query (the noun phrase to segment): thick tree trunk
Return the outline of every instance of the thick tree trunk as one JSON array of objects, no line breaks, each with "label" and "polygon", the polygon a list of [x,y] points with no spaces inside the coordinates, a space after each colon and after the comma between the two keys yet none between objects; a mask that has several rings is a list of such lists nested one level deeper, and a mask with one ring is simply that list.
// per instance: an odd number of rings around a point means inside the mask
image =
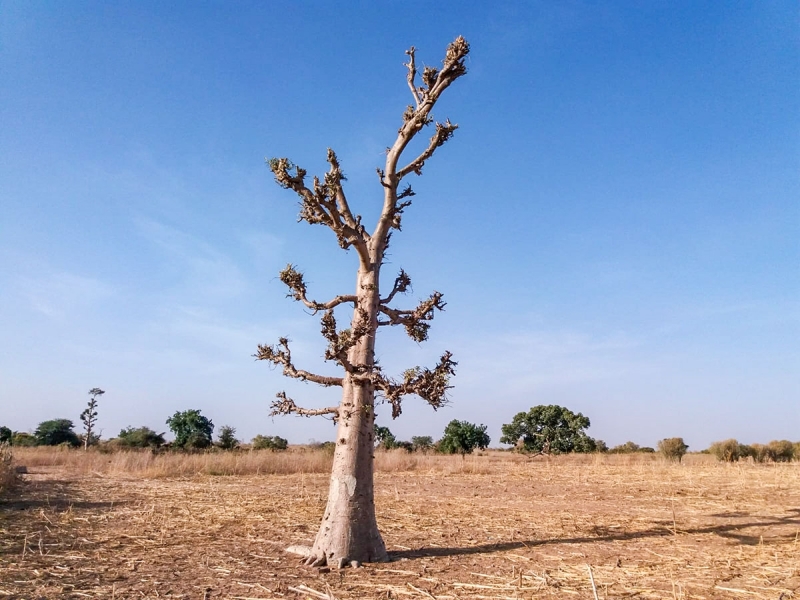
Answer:
[{"label": "thick tree trunk", "polygon": [[[338,425],[336,445],[327,504],[322,522],[311,552],[310,563],[340,566],[354,562],[383,562],[389,559],[378,528],[375,513],[373,480],[374,464],[374,388],[371,383],[353,380],[352,373],[345,375]],[[357,283],[357,306],[353,319],[353,330],[358,322],[366,318],[372,323],[371,332],[376,330],[379,299],[378,281],[380,265],[379,259],[367,268],[360,268]],[[363,336],[349,353],[349,363],[369,373],[374,368],[374,334]]]}]

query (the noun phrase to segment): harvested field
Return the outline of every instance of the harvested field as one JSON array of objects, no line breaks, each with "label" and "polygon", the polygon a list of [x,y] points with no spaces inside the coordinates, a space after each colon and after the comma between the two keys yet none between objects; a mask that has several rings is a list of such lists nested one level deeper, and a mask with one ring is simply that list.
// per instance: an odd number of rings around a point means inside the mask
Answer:
[{"label": "harvested field", "polygon": [[[717,464],[693,455],[683,464],[670,464],[653,457],[568,457],[527,461],[505,453],[466,458],[379,456],[375,490],[379,522],[393,561],[344,571],[306,568],[283,550],[291,544],[310,544],[323,512],[328,478],[318,465],[308,471],[224,476],[189,474],[178,477],[152,463],[125,473],[115,456],[69,454],[69,459],[48,461],[32,451],[17,457],[29,467],[23,483],[0,501],[0,598],[184,598],[188,599],[359,598],[459,599],[596,598],[800,598],[800,464]],[[295,457],[295,471],[303,471],[304,459]],[[326,464],[315,455],[308,464]],[[279,457],[264,452],[264,462]]]}]

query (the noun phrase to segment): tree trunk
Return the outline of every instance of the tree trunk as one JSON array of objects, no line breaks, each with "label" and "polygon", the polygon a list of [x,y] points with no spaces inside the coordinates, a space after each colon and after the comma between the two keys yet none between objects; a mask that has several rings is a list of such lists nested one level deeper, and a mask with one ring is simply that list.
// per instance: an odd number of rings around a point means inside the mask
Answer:
[{"label": "tree trunk", "polygon": [[[349,372],[344,380],[333,465],[327,504],[322,522],[311,552],[310,563],[340,566],[353,562],[383,562],[388,560],[386,549],[378,528],[375,513],[373,480],[374,464],[374,387],[371,383],[355,380]],[[371,323],[371,331],[376,331],[379,300],[378,280],[380,265],[379,259],[366,268],[362,265],[357,278],[357,304],[353,319],[353,328],[366,317]],[[364,369],[365,374],[371,372],[374,366],[374,333],[362,337],[349,353],[350,364]]]}]

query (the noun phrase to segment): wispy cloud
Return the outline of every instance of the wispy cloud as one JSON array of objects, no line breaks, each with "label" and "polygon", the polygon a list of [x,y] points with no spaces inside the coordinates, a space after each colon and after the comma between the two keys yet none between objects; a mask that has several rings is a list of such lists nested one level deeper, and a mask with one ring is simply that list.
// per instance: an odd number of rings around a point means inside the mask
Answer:
[{"label": "wispy cloud", "polygon": [[509,393],[531,392],[544,387],[581,384],[593,381],[605,381],[623,376],[634,370],[640,372],[645,366],[641,357],[637,354],[643,342],[623,333],[596,335],[574,331],[550,331],[532,330],[502,333],[484,339],[479,347],[465,345],[457,352],[464,376],[459,378],[459,384],[482,385],[482,381],[489,381]]},{"label": "wispy cloud", "polygon": [[151,219],[140,218],[135,221],[139,231],[150,243],[161,251],[166,264],[179,274],[175,284],[183,288],[183,292],[195,296],[200,296],[212,299],[228,299],[237,296],[247,289],[247,280],[238,264],[227,255],[209,243],[190,234]]},{"label": "wispy cloud", "polygon": [[71,316],[77,311],[89,307],[114,295],[115,291],[113,287],[98,279],[65,271],[61,272],[44,271],[37,276],[22,276],[18,282],[20,291],[29,303],[31,309],[52,319],[62,319]]}]

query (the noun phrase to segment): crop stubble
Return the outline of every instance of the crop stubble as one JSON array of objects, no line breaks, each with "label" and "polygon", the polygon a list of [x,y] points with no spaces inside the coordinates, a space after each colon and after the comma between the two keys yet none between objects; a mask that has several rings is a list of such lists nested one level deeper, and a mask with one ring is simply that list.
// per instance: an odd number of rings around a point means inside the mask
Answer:
[{"label": "crop stubble", "polygon": [[800,598],[800,465],[725,465],[696,460],[680,465],[657,461],[569,460],[510,461],[501,456],[458,458],[441,457],[416,464],[416,470],[380,472],[375,476],[379,523],[393,562],[340,571],[308,569],[283,549],[292,544],[311,544],[324,507],[328,476],[322,473],[148,478],[116,472],[79,473],[66,466],[33,468],[15,495],[0,502],[0,598],[184,598],[188,599],[353,598],[760,598]]}]

